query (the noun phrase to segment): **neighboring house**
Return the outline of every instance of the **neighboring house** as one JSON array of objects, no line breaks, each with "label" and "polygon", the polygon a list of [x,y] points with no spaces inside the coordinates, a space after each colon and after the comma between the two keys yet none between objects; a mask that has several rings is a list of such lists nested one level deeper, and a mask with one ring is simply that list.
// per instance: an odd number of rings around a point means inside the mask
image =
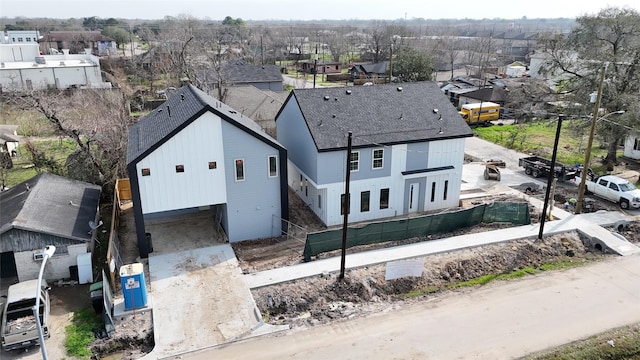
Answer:
[{"label": "neighboring house", "polygon": [[0,44],[0,92],[42,90],[50,88],[54,88],[62,90],[75,87],[106,88],[111,88],[111,84],[102,80],[99,58],[89,53],[81,54],[70,54],[65,50],[63,55],[39,55],[37,44]]},{"label": "neighboring house", "polygon": [[39,256],[45,246],[52,245],[56,246],[56,252],[47,265],[44,277],[50,280],[67,279],[73,276],[70,268],[78,265],[78,256],[84,257],[92,251],[96,225],[99,217],[99,205],[101,190],[99,186],[47,173],[43,173],[0,193],[0,234],[1,274],[3,278],[17,276],[19,281],[23,281],[37,278],[41,263]]},{"label": "neighboring house", "polygon": [[[242,60],[234,60],[224,64],[221,69],[222,86],[236,86],[251,85],[262,90],[283,91],[283,81],[279,66],[273,65],[257,65],[249,64]],[[211,71],[211,77],[214,83],[213,89],[217,87],[218,75],[215,71]]]},{"label": "neighboring house", "polygon": [[349,69],[349,72],[353,79],[366,79],[389,78],[389,61],[384,61],[379,63],[371,64],[356,64]]},{"label": "neighboring house", "polygon": [[268,90],[261,90],[253,86],[235,86],[233,87],[228,87],[224,89],[223,102],[232,108],[236,109],[243,115],[252,119],[266,131],[275,134],[275,117],[287,98],[289,92],[276,92]]},{"label": "neighboring house", "polygon": [[190,84],[179,89],[165,102],[129,129],[127,162],[130,179],[139,251],[142,258],[147,257],[149,252],[145,229],[145,220],[164,218],[206,211],[223,231],[230,242],[282,235],[281,219],[288,219],[287,166],[287,151],[248,117],[213,98]]},{"label": "neighboring house", "polygon": [[424,82],[354,87],[293,90],[276,118],[277,138],[288,150],[289,157],[288,184],[328,226],[339,225],[343,220],[341,203],[344,199],[345,177],[347,155],[347,132],[353,132],[353,148],[350,160],[350,222],[366,221],[458,206],[464,153],[465,137],[472,137],[472,132],[435,82]]},{"label": "neighboring house", "polygon": [[85,53],[85,49],[90,49],[91,53],[100,56],[117,55],[117,45],[114,39],[102,35],[100,31],[50,31],[40,39],[40,49],[43,54],[54,55],[61,54],[63,49],[70,49],[72,53]]},{"label": "neighboring house", "polygon": [[633,132],[627,136],[625,140],[624,147],[623,156],[640,162],[640,132]]},{"label": "neighboring house", "polygon": [[37,44],[40,37],[39,31],[35,30],[10,30],[5,32],[0,33],[2,35],[2,39],[1,43],[6,43],[8,44],[15,43],[19,44],[24,43],[33,43]]},{"label": "neighboring house", "polygon": [[19,145],[20,137],[17,133],[18,125],[0,125],[0,152],[6,152],[11,154],[11,156],[16,156],[18,149]]},{"label": "neighboring house", "polygon": [[458,103],[456,104],[459,109],[462,105],[471,103],[488,102],[492,102],[500,104],[502,106],[504,106],[506,100],[507,94],[506,90],[503,88],[495,86],[484,86],[479,89],[475,89],[458,94]]},{"label": "neighboring house", "polygon": [[299,62],[299,65],[301,72],[313,74],[315,70],[315,74],[336,74],[341,73],[342,69],[342,64],[339,62],[330,62],[319,60],[321,61],[309,61]]}]

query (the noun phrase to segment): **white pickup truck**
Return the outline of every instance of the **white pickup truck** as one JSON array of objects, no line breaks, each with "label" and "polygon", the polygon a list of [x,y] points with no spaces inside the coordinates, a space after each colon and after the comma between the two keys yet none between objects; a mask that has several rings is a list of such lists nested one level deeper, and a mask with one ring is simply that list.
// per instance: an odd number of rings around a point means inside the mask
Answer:
[{"label": "white pickup truck", "polygon": [[3,350],[10,350],[28,347],[39,344],[39,339],[36,322],[33,309],[36,302],[36,293],[40,294],[40,307],[39,314],[44,338],[50,338],[49,327],[49,317],[50,305],[48,291],[48,287],[43,279],[43,285],[39,292],[37,290],[37,280],[30,280],[11,285],[8,289],[6,301],[3,311],[1,327],[2,343]]},{"label": "white pickup truck", "polygon": [[[635,208],[635,209],[640,208],[640,189],[636,188],[635,185],[624,179],[610,175],[605,175],[597,178],[593,181],[586,180],[585,184],[587,192],[592,193],[603,198],[619,204],[622,209]],[[580,177],[576,177],[572,181],[579,185],[580,181]]]}]

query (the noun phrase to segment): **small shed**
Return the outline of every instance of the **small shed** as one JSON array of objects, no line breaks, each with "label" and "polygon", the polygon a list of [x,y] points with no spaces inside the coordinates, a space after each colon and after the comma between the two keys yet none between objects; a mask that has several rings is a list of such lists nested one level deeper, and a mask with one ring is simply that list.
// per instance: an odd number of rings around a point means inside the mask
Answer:
[{"label": "small shed", "polygon": [[101,190],[99,186],[47,173],[43,173],[0,193],[0,234],[1,278],[16,277],[21,281],[37,278],[42,259],[41,254],[43,248],[49,245],[56,245],[56,252],[47,265],[44,277],[49,280],[72,278],[74,269],[77,275],[77,256],[92,251],[99,214],[99,205]]}]

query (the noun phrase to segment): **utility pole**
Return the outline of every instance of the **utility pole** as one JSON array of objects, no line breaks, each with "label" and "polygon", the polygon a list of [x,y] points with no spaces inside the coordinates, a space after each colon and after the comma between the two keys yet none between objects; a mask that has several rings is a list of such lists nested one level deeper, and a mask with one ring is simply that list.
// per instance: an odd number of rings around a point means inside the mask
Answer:
[{"label": "utility pole", "polygon": [[539,233],[537,238],[542,241],[544,226],[547,214],[547,209],[549,201],[551,188],[555,177],[555,168],[557,151],[559,140],[561,130],[562,122],[564,115],[558,115],[558,122],[554,144],[550,168],[550,173],[548,177],[547,185],[544,204],[543,209],[541,215]]},{"label": "utility pole", "polygon": [[318,46],[316,42],[315,53],[314,65],[313,74],[313,87],[315,90],[316,86],[316,78],[317,70],[318,52]]},{"label": "utility pole", "polygon": [[583,201],[585,189],[587,175],[589,167],[591,151],[600,106],[605,75],[609,63],[605,63],[601,73],[595,106],[589,135],[587,147],[585,150],[585,158],[582,172],[581,173],[581,179],[578,192],[578,196],[575,210],[575,214],[580,214],[582,210]]},{"label": "utility pole", "polygon": [[392,81],[392,73],[393,67],[392,63],[393,55],[393,43],[390,44],[389,67],[389,83],[393,82]]},{"label": "utility pole", "polygon": [[350,209],[350,195],[349,191],[350,179],[350,171],[352,143],[352,132],[348,132],[348,138],[347,155],[346,168],[345,191],[344,195],[345,199],[343,206],[343,216],[342,239],[341,262],[340,274],[339,279],[343,280],[345,276],[345,266],[346,254],[347,236],[348,216]]}]

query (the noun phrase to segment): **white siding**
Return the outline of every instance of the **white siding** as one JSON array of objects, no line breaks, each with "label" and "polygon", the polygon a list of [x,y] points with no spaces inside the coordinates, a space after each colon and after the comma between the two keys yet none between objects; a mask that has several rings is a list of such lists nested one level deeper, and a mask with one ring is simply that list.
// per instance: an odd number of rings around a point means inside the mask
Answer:
[{"label": "white siding", "polygon": [[[170,139],[136,165],[136,169],[140,185],[140,193],[143,214],[209,205],[226,203],[227,199],[225,178],[224,153],[220,118],[211,113],[207,112]],[[217,161],[217,169],[210,170],[207,164],[212,161]],[[175,165],[184,165],[184,173],[176,173]],[[151,176],[141,176],[142,168],[149,168]]]},{"label": "white siding", "polygon": [[[67,253],[63,254],[59,252],[55,253],[53,257],[49,258],[45,267],[43,278],[49,281],[62,279],[70,277],[70,273],[69,266],[77,265],[77,254],[88,253],[88,244],[79,244],[77,245],[71,245],[67,246]],[[15,253],[14,256],[19,281],[23,281],[37,279],[41,265],[41,260],[33,260],[34,253],[41,253],[42,250],[28,251]]]},{"label": "white siding", "polygon": [[633,159],[640,160],[640,150],[634,150],[634,146],[636,142],[636,141],[640,142],[640,135],[630,135],[626,137],[624,146],[624,150],[623,155],[626,157]]}]

